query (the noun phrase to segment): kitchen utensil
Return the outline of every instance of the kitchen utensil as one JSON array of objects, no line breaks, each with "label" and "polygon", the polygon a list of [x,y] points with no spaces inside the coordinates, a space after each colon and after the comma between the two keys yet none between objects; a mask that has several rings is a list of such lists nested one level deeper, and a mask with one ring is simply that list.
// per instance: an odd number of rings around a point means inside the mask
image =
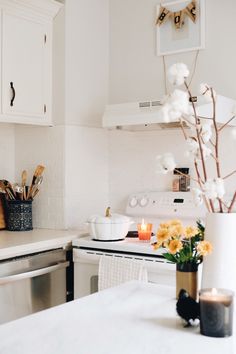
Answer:
[{"label": "kitchen utensil", "polygon": [[32,198],[33,199],[38,192],[39,191],[38,187],[39,187],[43,180],[43,176],[41,175],[37,177],[36,178],[34,182],[33,186],[30,193],[29,198]]},{"label": "kitchen utensil", "polygon": [[23,190],[23,198],[25,201],[27,196],[26,193],[26,188],[25,188],[27,181],[27,172],[28,171],[24,170],[23,169],[21,177]]},{"label": "kitchen utensil", "polygon": [[8,198],[14,200],[16,197],[14,190],[10,182],[6,180],[0,180],[0,186],[4,191],[5,189],[6,195],[7,193]]},{"label": "kitchen utensil", "polygon": [[24,187],[20,186],[16,183],[15,185],[14,183],[14,190],[17,197],[17,199],[23,200],[24,199],[23,190],[24,192]]},{"label": "kitchen utensil", "polygon": [[41,176],[45,168],[44,166],[40,165],[38,165],[35,170],[32,180],[29,190],[27,194],[27,200],[31,198],[34,185],[36,184],[36,181],[37,177]]},{"label": "kitchen utensil", "polygon": [[105,216],[98,215],[94,215],[89,218],[88,223],[91,235],[93,239],[104,241],[112,241],[124,239],[128,232],[129,226],[133,223],[129,217],[118,214],[110,215],[110,208],[107,208]]}]

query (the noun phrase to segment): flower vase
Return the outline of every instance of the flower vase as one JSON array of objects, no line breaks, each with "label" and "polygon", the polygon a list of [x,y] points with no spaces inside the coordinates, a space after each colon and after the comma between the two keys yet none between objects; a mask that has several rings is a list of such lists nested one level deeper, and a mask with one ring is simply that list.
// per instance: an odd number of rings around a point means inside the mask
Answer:
[{"label": "flower vase", "polygon": [[182,289],[186,290],[191,297],[196,300],[197,296],[198,286],[198,266],[197,264],[187,263],[182,263],[178,264],[177,262],[176,267],[176,297],[178,300],[179,293],[181,289]]},{"label": "flower vase", "polygon": [[236,294],[236,258],[235,254],[236,240],[236,213],[210,213],[206,215],[205,239],[211,242],[213,248],[211,254],[204,258],[203,262],[202,279],[201,288],[223,288],[233,290]]}]

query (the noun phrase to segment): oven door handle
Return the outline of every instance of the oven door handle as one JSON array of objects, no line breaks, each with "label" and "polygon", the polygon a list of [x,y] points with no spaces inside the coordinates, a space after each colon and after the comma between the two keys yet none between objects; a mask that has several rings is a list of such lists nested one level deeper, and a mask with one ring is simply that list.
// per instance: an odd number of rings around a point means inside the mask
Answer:
[{"label": "oven door handle", "polygon": [[50,273],[61,269],[66,268],[69,266],[69,261],[63,261],[51,266],[38,269],[22,273],[20,273],[4,277],[0,277],[0,285],[3,285],[17,281],[34,277]]}]

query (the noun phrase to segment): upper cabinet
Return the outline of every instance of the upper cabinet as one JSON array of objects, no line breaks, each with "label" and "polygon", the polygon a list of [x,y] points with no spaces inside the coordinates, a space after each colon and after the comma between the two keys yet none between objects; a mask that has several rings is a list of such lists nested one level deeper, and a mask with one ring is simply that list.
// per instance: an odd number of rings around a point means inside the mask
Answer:
[{"label": "upper cabinet", "polygon": [[0,0],[1,22],[1,32],[0,36],[1,40],[1,80],[0,121],[5,122],[46,125],[52,125],[52,48],[53,18],[59,10],[61,6],[58,2],[50,0],[17,0],[15,1],[4,1],[2,6]]}]

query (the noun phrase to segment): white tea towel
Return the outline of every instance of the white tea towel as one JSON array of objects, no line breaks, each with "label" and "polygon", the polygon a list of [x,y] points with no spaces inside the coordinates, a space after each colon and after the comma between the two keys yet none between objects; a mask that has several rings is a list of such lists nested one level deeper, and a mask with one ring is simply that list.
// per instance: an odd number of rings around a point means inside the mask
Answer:
[{"label": "white tea towel", "polygon": [[147,274],[147,270],[144,265],[142,261],[139,261],[122,257],[114,256],[110,256],[102,255],[99,262],[98,285],[98,289],[99,291],[103,290],[107,288],[113,287],[125,282],[133,280],[138,280],[142,281],[147,282],[148,279]]}]

